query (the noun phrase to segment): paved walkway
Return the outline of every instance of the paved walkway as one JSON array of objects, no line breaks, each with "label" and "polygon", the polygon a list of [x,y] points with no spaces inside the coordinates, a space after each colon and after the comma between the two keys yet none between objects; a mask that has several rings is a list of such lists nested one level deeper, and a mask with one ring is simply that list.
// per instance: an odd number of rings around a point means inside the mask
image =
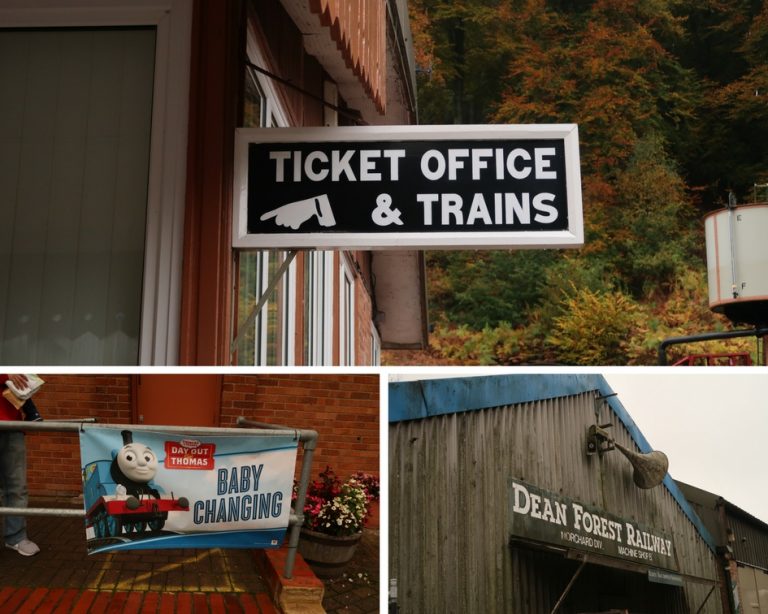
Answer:
[{"label": "paved walkway", "polygon": [[328,613],[349,614],[370,614],[379,612],[379,543],[380,535],[379,531],[365,530],[354,558],[341,577],[330,580],[325,580],[325,593],[323,601],[323,606]]},{"label": "paved walkway", "polygon": [[[252,551],[234,549],[137,551],[87,555],[82,519],[57,517],[28,517],[29,536],[41,547],[41,553],[33,557],[24,557],[7,548],[0,548],[0,612],[236,612],[272,614],[277,612],[268,594],[266,585],[257,570]],[[378,531],[367,531],[346,577],[327,581],[323,606],[328,612],[372,613],[378,610]],[[59,504],[33,502],[34,506],[65,507]]]}]

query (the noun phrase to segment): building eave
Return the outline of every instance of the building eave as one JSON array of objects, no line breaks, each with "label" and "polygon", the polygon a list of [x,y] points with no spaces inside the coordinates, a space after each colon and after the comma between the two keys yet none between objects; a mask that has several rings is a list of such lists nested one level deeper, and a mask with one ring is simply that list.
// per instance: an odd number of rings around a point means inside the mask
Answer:
[{"label": "building eave", "polygon": [[[406,23],[397,8],[382,0],[381,4],[371,2],[343,4],[333,0],[279,0],[301,33],[306,52],[315,58],[338,87],[339,94],[349,108],[359,113],[363,122],[369,124],[409,124],[415,122],[415,88],[413,74],[409,69],[408,48],[413,43]],[[363,18],[362,24],[355,23],[352,29],[353,18]],[[354,15],[344,13],[348,11],[354,10]]]}]

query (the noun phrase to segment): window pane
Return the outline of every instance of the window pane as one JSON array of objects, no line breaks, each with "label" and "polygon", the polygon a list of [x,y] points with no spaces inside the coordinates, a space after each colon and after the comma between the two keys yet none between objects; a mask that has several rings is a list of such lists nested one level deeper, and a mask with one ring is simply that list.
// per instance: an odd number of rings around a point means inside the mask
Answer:
[{"label": "window pane", "polygon": [[[261,294],[261,254],[257,252],[250,252],[240,251],[238,255],[239,271],[239,288],[237,308],[238,331],[255,306]],[[259,318],[256,322],[250,325],[243,335],[237,349],[237,365],[253,365],[257,363],[258,348],[260,344],[260,334],[258,336]]]},{"label": "window pane", "polygon": [[340,275],[341,279],[340,323],[339,322],[340,342],[340,366],[352,365],[354,361],[354,282],[346,265],[342,264]]},{"label": "window pane", "polygon": [[[294,295],[291,290],[295,275],[293,263],[282,275],[260,312],[242,335],[237,350],[237,365],[287,365],[291,363],[290,344],[290,331],[285,328],[290,326],[291,311],[289,307]],[[237,302],[238,331],[241,331],[271,281],[276,278],[279,269],[288,256],[287,252],[275,252],[263,251],[259,252],[239,251],[238,256],[238,273],[239,277]]]},{"label": "window pane", "polygon": [[253,70],[249,68],[246,71],[244,94],[243,127],[260,127],[264,125],[264,115],[266,110],[265,97],[257,81]]},{"label": "window pane", "polygon": [[332,315],[333,261],[333,251],[312,251],[305,254],[304,282],[304,364],[310,366],[326,365],[330,364],[331,356],[333,321]]},{"label": "window pane", "polygon": [[154,28],[98,29],[0,30],[0,155],[0,333],[0,361],[6,364],[136,364],[138,360],[155,42]]},{"label": "window pane", "polygon": [[[289,303],[293,300],[294,267],[292,265],[279,281],[275,291],[271,293],[254,322],[244,334],[237,350],[237,365],[287,365],[293,363],[292,346],[292,311]],[[245,323],[269,283],[274,277],[287,256],[286,252],[238,252],[237,257],[239,264],[239,293],[236,298],[238,329]],[[257,74],[248,67],[245,72],[243,127],[265,127],[268,123],[268,102],[263,89],[260,85]]]},{"label": "window pane", "polygon": [[[267,338],[266,353],[266,364],[271,365],[276,365],[283,364],[280,353],[281,347],[280,341],[281,337],[280,301],[282,292],[273,291],[269,297],[269,302],[265,308],[266,314],[262,313],[262,317],[266,316],[266,334]],[[269,279],[273,279],[276,275],[282,260],[276,257],[273,253],[269,261],[268,271]],[[283,285],[279,283],[278,288]]]}]

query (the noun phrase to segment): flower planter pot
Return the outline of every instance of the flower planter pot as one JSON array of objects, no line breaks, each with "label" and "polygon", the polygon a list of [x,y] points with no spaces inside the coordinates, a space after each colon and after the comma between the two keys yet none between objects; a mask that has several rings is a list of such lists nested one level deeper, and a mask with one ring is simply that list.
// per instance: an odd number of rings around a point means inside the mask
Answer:
[{"label": "flower planter pot", "polygon": [[362,532],[349,536],[331,536],[304,528],[302,528],[298,547],[298,551],[308,563],[318,577],[323,578],[331,578],[340,576],[347,564],[353,557],[358,544],[362,536]]}]

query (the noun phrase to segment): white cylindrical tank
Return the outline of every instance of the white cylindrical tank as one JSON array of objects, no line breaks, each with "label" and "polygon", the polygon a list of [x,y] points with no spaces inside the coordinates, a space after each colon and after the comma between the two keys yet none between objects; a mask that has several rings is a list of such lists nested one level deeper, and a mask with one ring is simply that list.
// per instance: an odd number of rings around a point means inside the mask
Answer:
[{"label": "white cylindrical tank", "polygon": [[712,310],[724,314],[734,322],[762,325],[768,324],[768,204],[763,203],[723,209],[709,214],[705,218],[705,231],[708,277],[709,305]]}]

